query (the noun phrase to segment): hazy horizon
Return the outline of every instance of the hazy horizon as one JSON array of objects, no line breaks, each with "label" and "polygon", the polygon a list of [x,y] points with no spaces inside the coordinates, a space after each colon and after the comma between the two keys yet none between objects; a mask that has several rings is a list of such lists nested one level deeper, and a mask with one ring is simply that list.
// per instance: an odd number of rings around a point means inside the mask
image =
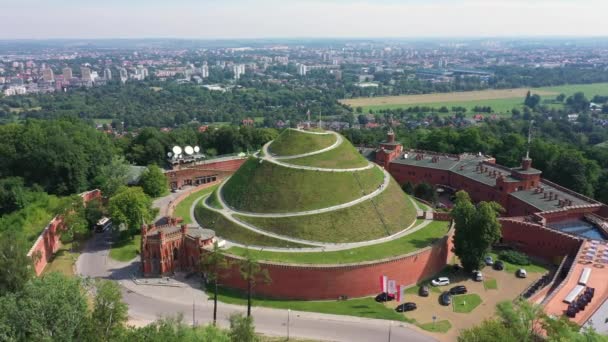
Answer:
[{"label": "hazy horizon", "polygon": [[383,0],[376,1],[366,0],[268,0],[250,1],[240,0],[208,1],[180,0],[169,2],[157,0],[136,0],[128,1],[108,0],[101,2],[69,0],[23,0],[4,4],[0,17],[0,40],[39,39],[160,39],[164,38],[218,40],[249,39],[362,39],[463,38],[591,38],[608,36],[608,25],[604,25],[604,17],[608,10],[608,1],[588,0]]}]

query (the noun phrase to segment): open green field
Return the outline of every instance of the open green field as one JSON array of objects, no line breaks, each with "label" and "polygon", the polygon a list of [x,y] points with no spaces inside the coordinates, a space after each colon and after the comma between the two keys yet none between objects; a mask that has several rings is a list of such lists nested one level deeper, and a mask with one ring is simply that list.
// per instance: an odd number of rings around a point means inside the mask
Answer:
[{"label": "open green field", "polygon": [[254,232],[240,226],[232,222],[219,213],[205,208],[204,208],[200,202],[195,209],[195,216],[198,222],[202,227],[211,229],[215,231],[216,235],[225,239],[231,241],[245,245],[283,247],[310,247],[310,246],[277,239]]},{"label": "open green field", "polygon": [[[438,108],[445,106],[449,109],[454,106],[459,106],[467,108],[469,115],[475,106],[490,106],[498,114],[508,114],[512,108],[522,108],[525,94],[528,90],[541,96],[541,100],[552,99],[561,93],[570,96],[577,92],[583,92],[589,100],[595,95],[608,95],[608,83],[595,83],[593,84],[567,85],[550,87],[532,88],[502,89],[465,92],[444,93],[417,95],[407,95],[351,99],[341,100],[342,103],[348,104],[353,107],[363,106],[364,111],[386,109],[407,108],[417,106],[424,106]],[[549,104],[549,106],[560,108],[562,104]],[[447,113],[442,115],[451,115]]]},{"label": "open green field", "polygon": [[289,156],[312,152],[328,147],[336,142],[336,136],[332,134],[311,134],[302,132],[292,129],[286,129],[273,141],[269,147],[269,152],[279,156]]},{"label": "open green field", "polygon": [[[254,297],[252,301],[252,306],[257,306],[281,309],[288,309],[300,311],[325,313],[329,314],[344,315],[400,321],[406,321],[405,316],[377,302],[372,297],[352,299],[341,301],[309,301],[287,300],[277,300],[258,297]],[[218,292],[218,300],[222,302],[230,304],[243,305],[247,304],[246,294],[234,290],[221,288]],[[212,298],[212,293],[210,292],[210,298]]]},{"label": "open green field", "polygon": [[336,148],[323,153],[300,158],[292,159],[285,161],[291,164],[324,168],[337,168],[341,169],[363,167],[369,163],[352,145],[348,140],[344,139],[342,143]]},{"label": "open green field", "polygon": [[177,217],[182,218],[186,224],[193,223],[190,213],[190,209],[195,201],[198,199],[215,190],[219,186],[215,185],[191,194],[182,200],[175,208],[173,217]]},{"label": "open green field", "polygon": [[291,212],[318,209],[349,202],[373,191],[383,182],[384,174],[378,167],[356,172],[322,172],[289,168],[251,158],[244,163],[222,188],[222,195],[226,203],[238,210],[250,212],[269,213]]},{"label": "open green field", "polygon": [[125,262],[133,260],[138,254],[140,248],[141,240],[141,235],[136,235],[132,238],[126,238],[120,241],[113,243],[109,253],[110,257],[115,260]]},{"label": "open green field", "polygon": [[92,121],[96,124],[104,125],[102,124],[110,125],[112,123],[112,119],[111,119],[96,118]]},{"label": "open green field", "polygon": [[[252,250],[236,247],[228,248],[227,253],[242,256],[248,252],[254,257],[260,260],[288,263],[307,264],[342,264],[377,260],[407,254],[422,248],[427,247],[437,240],[445,236],[448,230],[448,222],[433,221],[430,224],[419,230],[406,236],[383,243],[373,245],[338,251],[322,252],[275,252]],[[424,221],[418,220],[417,225]]]},{"label": "open green field", "polygon": [[270,218],[237,216],[238,219],[252,224],[261,229],[282,235],[313,241],[339,243],[365,241],[384,237],[398,232],[410,226],[416,219],[416,211],[410,200],[405,197],[403,192],[395,181],[392,179],[387,189],[375,198],[344,209],[320,214],[294,217]]},{"label": "open green field", "polygon": [[482,303],[482,300],[480,296],[476,294],[466,294],[462,295],[453,296],[453,306],[454,312],[463,313],[469,313]]}]

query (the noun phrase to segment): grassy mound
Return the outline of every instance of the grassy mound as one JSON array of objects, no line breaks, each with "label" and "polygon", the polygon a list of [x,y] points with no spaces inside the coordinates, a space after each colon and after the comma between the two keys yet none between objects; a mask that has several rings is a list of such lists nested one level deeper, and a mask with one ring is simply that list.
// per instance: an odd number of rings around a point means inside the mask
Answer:
[{"label": "grassy mound", "polygon": [[288,160],[285,162],[292,164],[325,168],[354,168],[368,166],[368,162],[348,140],[344,139],[342,143],[336,148],[323,153],[318,154],[305,157]]},{"label": "grassy mound", "polygon": [[277,239],[256,233],[240,226],[232,222],[219,213],[205,208],[199,204],[195,209],[195,216],[198,223],[203,227],[211,229],[215,231],[216,235],[227,240],[246,245],[284,247],[310,247],[310,246]]},{"label": "grassy mound", "polygon": [[279,156],[289,156],[307,153],[317,151],[330,146],[336,142],[336,137],[332,134],[314,134],[306,133],[292,129],[286,129],[273,141],[269,147],[269,152]]},{"label": "grassy mound", "polygon": [[[259,260],[301,264],[342,264],[376,260],[403,255],[428,246],[442,237],[448,232],[449,222],[434,221],[417,231],[397,239],[388,242],[346,250],[326,252],[278,252],[251,250],[247,251],[246,249],[238,247],[233,247],[228,249],[228,253],[242,256],[248,252],[254,257]],[[424,222],[420,219],[417,223]]]},{"label": "grassy mound", "polygon": [[405,195],[395,181],[391,180],[389,187],[377,197],[348,208],[320,214],[294,217],[276,218],[268,218],[237,216],[239,220],[250,223],[261,229],[278,234],[313,241],[338,243],[365,241],[379,238],[393,234],[406,228],[416,219],[416,210],[411,202]]},{"label": "grassy mound", "polygon": [[251,158],[243,164],[235,174],[227,181],[222,190],[222,194],[226,203],[235,209],[248,212],[271,213],[302,211],[323,208],[352,201],[374,191],[382,184],[384,176],[382,171],[375,167],[370,169],[357,172],[329,172],[302,170],[283,167],[272,163]]}]

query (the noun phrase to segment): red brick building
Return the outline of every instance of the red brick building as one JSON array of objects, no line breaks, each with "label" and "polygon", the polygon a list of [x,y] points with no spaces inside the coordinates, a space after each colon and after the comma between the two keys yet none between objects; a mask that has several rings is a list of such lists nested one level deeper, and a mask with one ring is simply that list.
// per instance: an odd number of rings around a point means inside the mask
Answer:
[{"label": "red brick building", "polygon": [[177,159],[171,159],[171,169],[165,171],[165,176],[167,177],[168,183],[171,189],[180,189],[185,186],[197,186],[203,184],[211,183],[220,180],[233,173],[244,163],[247,158],[245,154],[233,156],[221,156],[217,158],[207,159],[200,157],[203,155],[195,155]]},{"label": "red brick building", "polygon": [[211,230],[201,228],[197,226],[189,226],[185,224],[180,224],[179,220],[170,218],[168,224],[160,226],[150,225],[143,225],[141,229],[141,254],[142,270],[145,276],[155,275],[153,276],[173,274],[176,271],[185,271],[190,272],[195,271],[202,251],[205,247],[212,246],[215,241],[215,233]]}]

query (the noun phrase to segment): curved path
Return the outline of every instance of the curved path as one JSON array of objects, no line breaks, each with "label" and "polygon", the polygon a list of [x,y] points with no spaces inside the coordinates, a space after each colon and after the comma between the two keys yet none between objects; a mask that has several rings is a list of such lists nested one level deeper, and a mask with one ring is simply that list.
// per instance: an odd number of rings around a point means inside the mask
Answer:
[{"label": "curved path", "polygon": [[376,239],[358,242],[340,243],[332,243],[313,241],[294,238],[266,231],[259,228],[253,225],[234,218],[229,212],[224,209],[220,209],[214,208],[208,205],[205,200],[210,196],[208,195],[197,199],[193,204],[191,208],[192,219],[196,222],[194,215],[194,209],[199,201],[203,200],[202,205],[207,209],[220,213],[228,220],[244,228],[252,231],[258,234],[267,236],[281,240],[314,246],[315,247],[291,248],[279,248],[241,245],[237,243],[231,242],[233,245],[267,251],[288,252],[310,252],[333,251],[345,250],[360,247],[378,244],[397,239],[415,232],[425,227],[433,221],[427,220],[415,227],[416,219],[406,228],[394,234]]},{"label": "curved path", "polygon": [[217,190],[218,200],[225,210],[231,214],[249,217],[274,218],[289,217],[312,215],[324,213],[347,208],[358,204],[373,198],[382,193],[388,186],[390,182],[390,175],[387,171],[382,169],[378,166],[384,173],[384,179],[382,184],[374,191],[368,194],[349,202],[324,208],[305,211],[281,213],[259,213],[240,211],[231,207],[225,202],[221,191],[225,182],[221,183]]},{"label": "curved path", "polygon": [[325,148],[319,150],[301,154],[296,155],[284,156],[274,156],[270,153],[269,153],[268,149],[270,145],[273,141],[266,143],[263,147],[264,154],[268,155],[273,157],[271,158],[284,160],[301,158],[326,152],[336,148],[341,144],[342,144],[343,140],[342,136],[332,131],[327,132],[323,133],[319,132],[311,132],[296,130],[301,133],[309,134],[322,135],[327,135],[331,134],[336,137],[336,141],[331,145]]}]

